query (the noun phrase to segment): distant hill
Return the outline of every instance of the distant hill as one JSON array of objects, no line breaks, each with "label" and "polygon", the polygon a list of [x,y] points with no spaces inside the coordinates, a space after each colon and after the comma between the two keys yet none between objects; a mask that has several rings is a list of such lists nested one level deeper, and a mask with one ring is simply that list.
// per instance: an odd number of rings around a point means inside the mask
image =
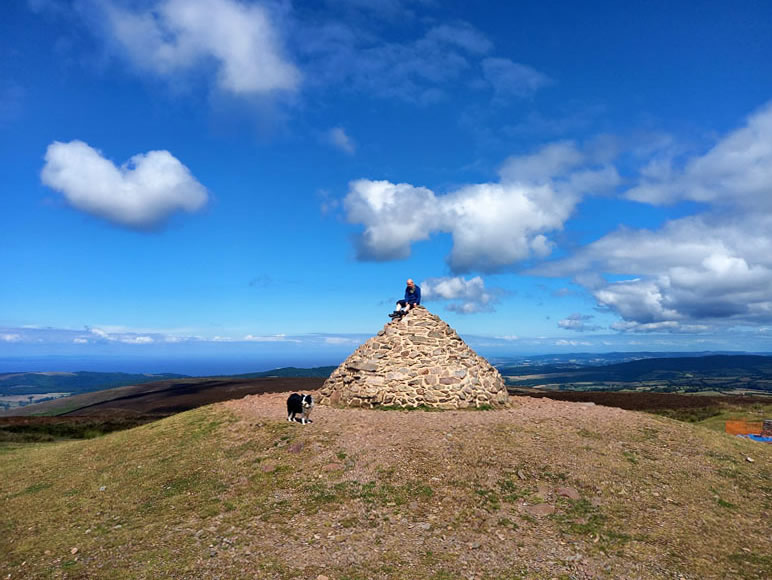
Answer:
[{"label": "distant hill", "polygon": [[772,356],[750,355],[706,355],[708,356],[692,357],[648,358],[619,363],[598,365],[581,364],[565,362],[556,364],[532,365],[499,365],[499,371],[507,375],[520,375],[558,373],[569,373],[573,371],[589,380],[643,380],[668,376],[676,377],[685,372],[709,376],[734,376],[738,374],[772,377]]},{"label": "distant hill", "polygon": [[128,385],[133,385],[168,379],[183,378],[187,375],[167,373],[159,374],[135,374],[115,372],[20,372],[0,374],[0,395],[24,395],[36,393],[59,392],[81,393]]},{"label": "distant hill", "polygon": [[286,367],[265,371],[234,375],[229,375],[230,378],[250,378],[273,377],[308,377],[327,378],[335,370],[336,366],[324,366],[320,367],[306,368],[290,367]]},{"label": "distant hill", "polygon": [[547,365],[503,365],[498,368],[508,379],[509,385],[524,386],[558,385],[563,386],[572,385],[588,389],[599,388],[627,387],[634,383],[645,383],[636,386],[665,390],[684,390],[691,392],[710,390],[746,389],[772,393],[772,357],[759,355],[708,355],[699,357],[648,358],[621,363],[598,366],[582,366],[563,363]]},{"label": "distant hill", "polygon": [[222,378],[190,378],[174,379],[121,387],[85,393],[12,409],[4,415],[23,416],[43,415],[48,416],[77,415],[104,416],[130,416],[143,415],[166,416],[216,402],[240,398],[250,394],[315,390],[321,386],[323,379],[316,377],[279,377],[237,378],[226,377]]}]

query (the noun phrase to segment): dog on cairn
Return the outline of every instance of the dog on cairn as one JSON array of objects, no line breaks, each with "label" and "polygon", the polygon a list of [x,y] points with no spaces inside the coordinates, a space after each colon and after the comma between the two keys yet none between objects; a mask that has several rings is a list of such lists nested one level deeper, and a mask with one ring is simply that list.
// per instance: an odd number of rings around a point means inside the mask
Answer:
[{"label": "dog on cairn", "polygon": [[312,422],[309,415],[313,408],[314,404],[312,396],[307,394],[292,393],[287,400],[287,410],[288,416],[287,420],[291,422],[296,421],[305,424]]}]

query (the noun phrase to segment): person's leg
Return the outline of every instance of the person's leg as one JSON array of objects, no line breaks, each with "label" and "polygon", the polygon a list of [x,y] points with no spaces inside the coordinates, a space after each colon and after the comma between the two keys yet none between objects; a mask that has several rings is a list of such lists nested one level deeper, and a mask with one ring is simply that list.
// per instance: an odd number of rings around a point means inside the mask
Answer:
[{"label": "person's leg", "polygon": [[398,300],[396,303],[395,311],[390,314],[389,317],[393,318],[397,318],[402,316],[405,312],[401,308],[406,304],[404,300]]}]

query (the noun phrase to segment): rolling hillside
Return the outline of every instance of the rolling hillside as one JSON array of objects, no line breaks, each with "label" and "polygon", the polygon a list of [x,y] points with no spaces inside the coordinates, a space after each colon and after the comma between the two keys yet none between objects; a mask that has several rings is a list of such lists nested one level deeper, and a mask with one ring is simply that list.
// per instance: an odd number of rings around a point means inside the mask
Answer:
[{"label": "rolling hillside", "polygon": [[222,378],[190,378],[166,380],[91,392],[14,409],[5,415],[24,416],[100,415],[114,417],[138,415],[166,416],[212,403],[264,392],[284,392],[313,390],[321,386],[323,379],[311,377],[294,377],[290,378],[258,378],[244,379]]},{"label": "rolling hillside", "polygon": [[645,388],[656,390],[694,392],[719,390],[723,391],[745,389],[772,394],[772,357],[755,355],[712,355],[697,357],[650,358],[600,366],[583,366],[568,364],[537,366],[501,365],[500,370],[508,379],[508,384],[519,387],[536,387],[554,384],[560,388],[597,390],[604,389]]},{"label": "rolling hillside", "polygon": [[0,521],[0,576],[9,577],[347,579],[652,578],[769,578],[772,574],[767,521],[772,502],[772,447],[659,417],[580,403],[513,397],[511,410],[436,412],[316,408],[312,425],[289,424],[284,417],[284,394],[268,393],[181,413],[160,421],[93,440],[7,448],[0,455],[4,517]]},{"label": "rolling hillside", "polygon": [[77,372],[20,372],[0,374],[0,395],[22,395],[34,393],[57,392],[67,392],[75,394],[129,385],[134,385],[167,379],[184,378],[184,375],[166,373],[162,374],[143,374],[92,372],[81,371]]}]

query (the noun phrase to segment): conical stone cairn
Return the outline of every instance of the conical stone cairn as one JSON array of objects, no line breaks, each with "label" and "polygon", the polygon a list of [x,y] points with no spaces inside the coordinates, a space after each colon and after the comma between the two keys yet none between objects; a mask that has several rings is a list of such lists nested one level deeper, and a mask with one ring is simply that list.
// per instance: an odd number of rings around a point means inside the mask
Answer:
[{"label": "conical stone cairn", "polygon": [[321,403],[335,406],[372,407],[380,406],[415,407],[423,406],[444,409],[456,409],[487,406],[500,407],[508,405],[508,395],[503,377],[489,362],[474,352],[449,325],[423,307],[416,307],[401,319],[386,324],[382,330],[359,347],[332,373],[321,389]]}]

